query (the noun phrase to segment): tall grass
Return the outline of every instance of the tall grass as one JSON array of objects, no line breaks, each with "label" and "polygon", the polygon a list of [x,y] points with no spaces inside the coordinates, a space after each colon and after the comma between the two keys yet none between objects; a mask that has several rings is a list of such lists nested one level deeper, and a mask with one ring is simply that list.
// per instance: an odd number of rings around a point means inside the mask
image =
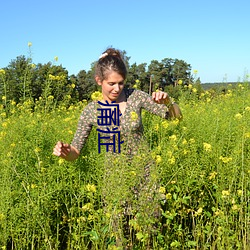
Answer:
[{"label": "tall grass", "polygon": [[[124,249],[117,246],[117,239],[134,249],[248,249],[250,242],[249,198],[250,192],[250,92],[248,84],[239,84],[237,88],[231,89],[221,95],[213,96],[208,90],[200,95],[194,92],[190,94],[183,93],[179,101],[184,117],[182,121],[165,121],[144,111],[143,116],[146,137],[151,150],[150,154],[140,153],[130,161],[121,153],[108,161],[108,172],[105,155],[98,153],[96,131],[92,130],[90,137],[79,159],[74,162],[67,162],[52,155],[54,144],[59,140],[71,142],[80,114],[86,103],[82,103],[72,106],[61,105],[56,109],[52,98],[48,100],[45,109],[39,101],[35,104],[27,100],[21,105],[10,102],[8,108],[9,116],[1,105],[0,146],[1,155],[0,182],[0,248],[5,249]],[[144,165],[153,160],[151,176],[152,181],[158,180],[157,192],[161,195],[161,217],[156,219],[146,215],[155,208],[155,204],[147,202],[149,192],[142,192],[140,199],[136,199],[129,191],[142,180]],[[138,209],[132,211],[129,222],[124,222],[123,212],[125,200]]]}]

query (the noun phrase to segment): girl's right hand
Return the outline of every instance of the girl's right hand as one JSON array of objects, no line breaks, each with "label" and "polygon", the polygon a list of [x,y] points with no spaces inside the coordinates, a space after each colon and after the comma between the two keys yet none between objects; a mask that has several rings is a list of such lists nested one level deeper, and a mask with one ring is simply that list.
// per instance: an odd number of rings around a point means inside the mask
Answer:
[{"label": "girl's right hand", "polygon": [[55,146],[53,150],[53,154],[57,156],[66,159],[64,158],[68,158],[67,157],[71,151],[71,149],[70,144],[67,144],[60,141],[58,141]]}]

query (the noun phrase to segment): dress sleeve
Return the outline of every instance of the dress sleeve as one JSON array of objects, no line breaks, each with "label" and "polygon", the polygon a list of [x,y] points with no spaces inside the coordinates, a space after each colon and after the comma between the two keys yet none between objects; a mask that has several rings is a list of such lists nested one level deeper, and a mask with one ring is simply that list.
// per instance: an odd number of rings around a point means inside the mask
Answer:
[{"label": "dress sleeve", "polygon": [[141,91],[138,90],[137,97],[139,101],[140,99],[141,105],[141,107],[145,109],[153,114],[157,115],[163,118],[168,119],[169,117],[169,111],[166,105],[164,104],[159,104],[155,103],[150,95],[145,92]]},{"label": "dress sleeve", "polygon": [[94,115],[93,105],[89,104],[91,105],[86,106],[84,110],[82,112],[79,119],[77,129],[75,133],[74,137],[71,144],[73,146],[80,152],[83,147],[84,146],[91,131],[93,124],[93,113]]}]

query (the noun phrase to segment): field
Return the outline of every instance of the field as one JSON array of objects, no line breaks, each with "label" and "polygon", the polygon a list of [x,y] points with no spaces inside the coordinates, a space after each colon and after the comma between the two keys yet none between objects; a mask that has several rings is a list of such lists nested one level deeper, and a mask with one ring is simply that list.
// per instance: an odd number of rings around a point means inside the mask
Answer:
[{"label": "field", "polygon": [[[139,154],[133,159],[132,164],[128,164],[126,158],[122,153],[111,159],[112,163],[112,171],[106,180],[104,165],[105,156],[97,151],[97,134],[94,128],[79,159],[74,162],[67,162],[52,155],[53,147],[58,140],[70,142],[74,134],[80,114],[86,103],[82,101],[76,105],[62,105],[55,107],[52,96],[48,98],[45,108],[38,100],[35,104],[27,99],[22,105],[11,102],[7,113],[3,106],[0,106],[0,149],[1,153],[0,184],[0,249],[124,249],[117,246],[117,239],[125,242],[129,249],[250,249],[250,103],[250,84],[244,83],[229,87],[226,91],[216,94],[208,90],[198,94],[194,91],[183,93],[178,101],[183,113],[183,120],[167,121],[143,111],[143,119],[146,138],[151,149],[151,155]],[[146,214],[156,206],[152,203],[141,202],[147,200],[147,193],[140,201],[134,200],[129,191],[138,181],[145,163],[150,159],[154,160],[151,176],[153,181],[158,180],[157,192],[161,195],[160,218],[154,219]],[[137,207],[145,204],[145,208],[134,211],[130,217],[128,233],[125,238],[122,222],[122,202],[129,199]],[[103,204],[102,193],[106,193],[107,204]]]}]

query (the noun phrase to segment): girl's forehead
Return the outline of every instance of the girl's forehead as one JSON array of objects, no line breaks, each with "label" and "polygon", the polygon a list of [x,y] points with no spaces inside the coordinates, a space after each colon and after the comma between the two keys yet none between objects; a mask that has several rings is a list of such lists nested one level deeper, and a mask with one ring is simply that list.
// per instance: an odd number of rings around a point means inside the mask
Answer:
[{"label": "girl's forehead", "polygon": [[118,81],[122,81],[124,80],[123,76],[118,73],[114,71],[111,71],[107,72],[105,79],[106,80],[108,81],[113,80],[111,81],[115,80]]}]

